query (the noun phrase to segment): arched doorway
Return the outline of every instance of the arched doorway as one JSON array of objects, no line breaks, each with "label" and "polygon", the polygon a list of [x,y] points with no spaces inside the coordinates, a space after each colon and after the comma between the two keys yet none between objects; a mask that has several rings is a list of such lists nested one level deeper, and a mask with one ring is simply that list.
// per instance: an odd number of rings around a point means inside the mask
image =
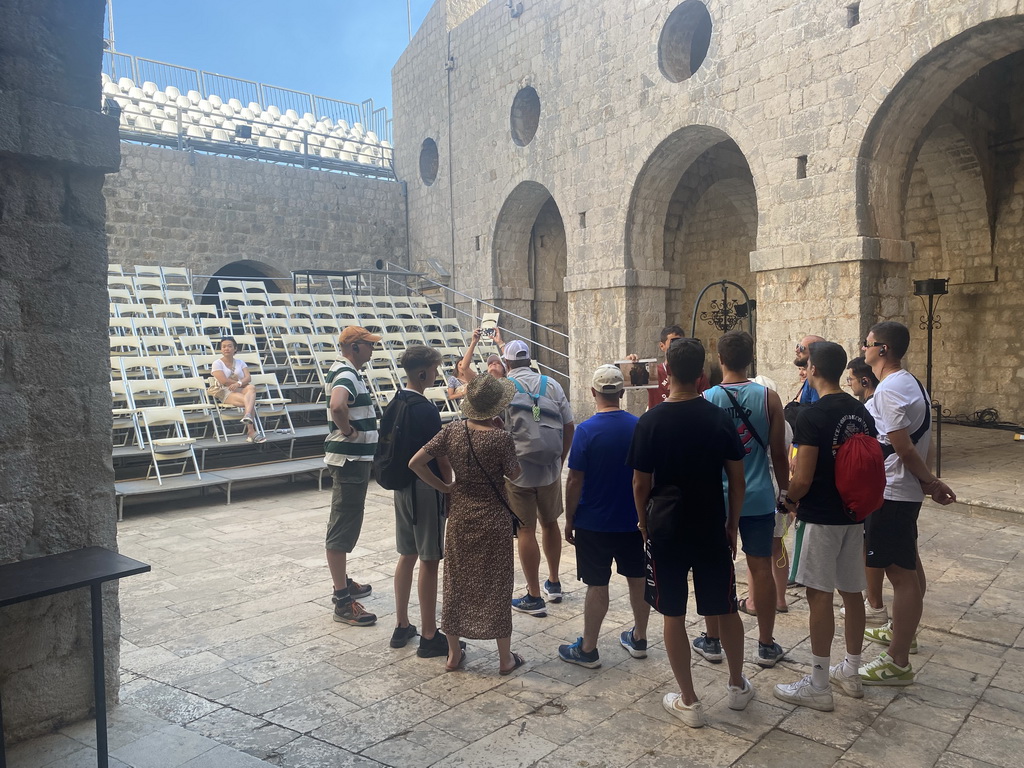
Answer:
[{"label": "arched doorway", "polygon": [[[749,254],[756,249],[758,221],[757,198],[752,173],[744,155],[736,143],[721,130],[706,126],[688,126],[671,135],[657,147],[642,169],[632,195],[626,233],[626,267],[667,272],[667,284],[664,288],[664,324],[680,324],[688,331],[695,300],[706,284],[725,279],[743,285],[753,297],[756,285],[750,270]],[[706,323],[698,322],[697,335],[711,351],[722,331]],[[650,349],[658,329],[650,329],[650,338],[637,338],[637,348]]]},{"label": "arched doorway", "polygon": [[291,292],[291,283],[281,279],[283,276],[274,276],[275,270],[268,266],[259,262],[250,260],[240,260],[228,264],[217,270],[208,281],[201,294],[201,303],[208,304],[218,304],[219,283],[221,278],[239,280],[258,280],[264,283],[268,293]]},{"label": "arched doorway", "polygon": [[493,240],[493,284],[499,288],[502,298],[499,303],[509,311],[533,321],[535,326],[508,316],[502,318],[502,326],[510,328],[534,343],[536,360],[559,374],[560,383],[566,386],[568,373],[567,344],[568,310],[564,288],[567,254],[566,234],[561,213],[552,195],[544,185],[536,182],[523,182],[512,191],[499,212]]},{"label": "arched doorway", "polygon": [[862,232],[870,236],[905,242],[902,259],[879,263],[874,315],[902,320],[910,327],[913,340],[907,365],[924,379],[926,350],[922,303],[912,295],[914,279],[949,278],[949,294],[938,303],[941,326],[935,333],[932,395],[954,414],[970,415],[994,407],[1000,420],[1019,422],[1024,418],[1024,341],[1015,328],[1024,306],[1024,112],[1018,96],[1024,88],[1024,16],[980,25],[939,46],[908,72],[874,116],[862,147],[859,193]]}]

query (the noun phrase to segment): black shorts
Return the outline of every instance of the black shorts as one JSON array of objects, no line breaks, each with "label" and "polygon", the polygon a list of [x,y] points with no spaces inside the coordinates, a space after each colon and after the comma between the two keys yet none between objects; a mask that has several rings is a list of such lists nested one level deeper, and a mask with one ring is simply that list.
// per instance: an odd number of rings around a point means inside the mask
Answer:
[{"label": "black shorts", "polygon": [[922,503],[885,500],[883,506],[865,519],[865,538],[866,566],[876,568],[883,568],[893,565],[909,570],[916,570],[918,529],[917,522]]},{"label": "black shorts", "polygon": [[578,579],[590,586],[608,586],[611,575],[611,565],[614,558],[618,574],[628,578],[644,578],[646,574],[646,566],[642,533],[638,530],[623,532],[606,532],[575,529],[575,546]]},{"label": "black shorts", "polygon": [[723,526],[720,534],[695,538],[683,545],[648,540],[646,552],[647,560],[647,576],[645,599],[654,609],[663,615],[676,617],[686,615],[688,595],[688,574],[692,571],[697,612],[701,617],[737,613],[736,583],[732,556]]}]

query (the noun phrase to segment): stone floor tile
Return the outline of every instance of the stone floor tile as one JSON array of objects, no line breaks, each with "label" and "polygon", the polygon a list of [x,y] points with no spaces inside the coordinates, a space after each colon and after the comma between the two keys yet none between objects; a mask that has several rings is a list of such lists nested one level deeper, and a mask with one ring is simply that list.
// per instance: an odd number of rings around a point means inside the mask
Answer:
[{"label": "stone floor tile", "polygon": [[340,718],[351,712],[356,711],[359,707],[341,696],[328,690],[314,693],[283,705],[262,715],[263,719],[299,733],[308,733]]},{"label": "stone floor tile", "polygon": [[987,675],[960,669],[939,663],[928,663],[917,669],[912,656],[911,663],[915,668],[915,682],[955,693],[961,693],[977,697],[981,695],[994,676],[994,672]]},{"label": "stone floor tile", "polygon": [[180,768],[267,768],[273,764],[223,745],[221,745],[183,764]]},{"label": "stone floor tile", "polygon": [[258,685],[254,685],[222,698],[222,703],[252,715],[260,715],[316,692],[326,690],[347,680],[347,675],[333,666],[324,662],[311,664],[271,679]]},{"label": "stone floor tile", "polygon": [[206,699],[218,700],[253,686],[251,682],[228,669],[222,669],[182,680],[176,686]]},{"label": "stone floor tile", "polygon": [[431,765],[466,746],[467,742],[435,727],[427,723],[420,723],[401,734],[377,744],[363,751],[362,755],[394,768],[404,768],[408,766]]},{"label": "stone floor tile", "polygon": [[178,660],[180,657],[159,645],[154,645],[141,648],[133,645],[137,650],[121,653],[121,667],[136,673],[146,674],[153,669]]},{"label": "stone floor tile", "polygon": [[[49,764],[46,768],[97,768],[97,754],[95,748],[87,747],[61,758],[57,761]],[[132,768],[132,766],[108,755],[108,768]],[[19,768],[20,764],[11,762],[11,768]]]},{"label": "stone floor tile", "polygon": [[142,678],[122,687],[120,695],[122,702],[142,709],[171,723],[184,724],[219,709],[221,705],[211,701],[166,684]]},{"label": "stone floor tile", "polygon": [[[109,709],[107,715],[107,730],[108,750],[110,751],[167,726],[167,721],[143,710],[126,704],[122,704]],[[92,748],[96,745],[95,719],[81,721],[61,729],[60,733]]]},{"label": "stone floor tile", "polygon": [[830,766],[842,756],[842,751],[783,731],[773,731],[760,740],[732,765],[736,768],[792,768],[792,766]]},{"label": "stone floor tile", "polygon": [[970,716],[1017,728],[1024,728],[1024,694],[991,687],[984,694],[972,711]]},{"label": "stone floor tile", "polygon": [[714,768],[732,765],[753,747],[752,742],[710,728],[690,729],[669,716],[670,720],[665,722],[674,729],[671,735],[656,746],[649,748],[636,760],[629,764],[630,768]]},{"label": "stone floor tile", "polygon": [[[414,690],[435,699],[448,707],[452,707],[492,689],[500,687],[504,695],[531,703],[537,703],[537,699],[525,695],[529,690],[522,682],[531,673],[505,678],[492,674],[466,674],[446,673],[442,672],[414,686]],[[568,691],[571,687],[536,674],[532,682],[533,688],[539,697],[546,701],[561,693]],[[440,662],[443,668],[444,659],[440,658]],[[543,684],[536,682],[543,680]]]},{"label": "stone floor tile", "polygon": [[963,722],[979,700],[971,695],[954,693],[921,684],[916,684],[902,689],[892,702],[884,711],[883,716],[894,717],[905,721],[953,735],[959,730]]},{"label": "stone floor tile", "polygon": [[[804,707],[795,707],[778,726],[781,730],[843,750],[848,749],[864,731],[872,724],[888,702],[887,698],[881,701],[869,698],[857,699],[846,696],[833,688],[835,710],[831,713],[823,713]],[[772,696],[773,701],[782,702],[774,698],[770,689],[765,691],[758,687],[757,695]]]},{"label": "stone floor tile", "polygon": [[484,765],[490,768],[528,768],[556,749],[557,745],[536,735],[527,736],[519,726],[513,724],[505,727],[476,742],[472,743],[434,764],[434,768],[479,768]]},{"label": "stone floor tile", "polygon": [[394,736],[442,712],[446,708],[441,703],[414,691],[406,691],[387,700],[373,704],[361,710],[349,714],[312,732],[311,736],[358,753],[371,746]]},{"label": "stone floor tile", "polygon": [[[1012,661],[1008,658],[992,680],[991,685],[1003,689],[1024,693],[1024,663],[1019,663]],[[1024,653],[1018,656],[1024,658]],[[1012,649],[1007,653],[1013,653]]]},{"label": "stone floor tile", "polygon": [[83,744],[67,735],[60,733],[54,733],[19,744],[9,748],[6,755],[10,766],[20,768],[41,768],[52,765],[83,749]]},{"label": "stone floor tile", "polygon": [[474,742],[503,727],[512,721],[532,711],[533,707],[529,704],[510,698],[495,690],[491,690],[481,694],[463,703],[450,708],[427,721],[431,725],[455,736],[465,742]]},{"label": "stone floor tile", "polygon": [[298,733],[267,722],[267,721],[225,707],[188,724],[186,728],[201,734],[220,743],[262,759],[268,759],[274,755],[279,747],[297,738]]},{"label": "stone floor tile", "polygon": [[915,725],[896,718],[882,716],[857,739],[845,755],[864,768],[931,768],[949,743],[951,736],[940,731]]},{"label": "stone floor tile", "polygon": [[1024,729],[992,722],[971,716],[950,745],[950,749],[959,754],[982,760],[1003,768],[1013,768],[1021,765],[1021,757],[1024,753]]},{"label": "stone floor tile", "polygon": [[215,654],[208,651],[203,652],[181,658],[177,658],[150,669],[144,676],[157,681],[177,685],[180,681],[223,669],[227,666],[227,662]]},{"label": "stone floor tile", "polygon": [[445,658],[421,659],[413,654],[397,660],[387,666],[347,680],[334,688],[336,692],[358,705],[363,707],[388,698],[395,694],[408,690],[440,676],[447,676],[444,670]]},{"label": "stone floor tile", "polygon": [[169,725],[110,752],[112,756],[136,768],[177,768],[190,760],[219,746],[217,742],[175,725]]},{"label": "stone floor tile", "polygon": [[943,753],[935,764],[935,768],[998,768],[990,763],[948,751]]},{"label": "stone floor tile", "polygon": [[[584,755],[589,768],[613,768],[628,765],[677,733],[676,724],[663,722],[632,711],[621,711],[615,715],[565,745],[560,747],[538,762],[538,768],[561,765],[570,765]],[[558,728],[557,723],[553,722],[551,727]]]},{"label": "stone floor tile", "polygon": [[335,745],[306,736],[302,736],[281,747],[273,763],[280,768],[380,768],[381,763],[355,754]]}]

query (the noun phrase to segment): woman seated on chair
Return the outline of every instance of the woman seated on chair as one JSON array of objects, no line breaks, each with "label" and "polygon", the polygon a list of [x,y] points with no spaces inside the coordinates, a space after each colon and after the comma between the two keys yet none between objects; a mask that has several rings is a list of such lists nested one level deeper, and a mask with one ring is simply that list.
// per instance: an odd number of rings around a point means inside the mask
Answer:
[{"label": "woman seated on chair", "polygon": [[248,442],[259,443],[267,442],[263,432],[257,432],[255,422],[255,408],[256,390],[252,384],[246,363],[235,357],[237,344],[232,336],[224,336],[220,343],[221,358],[215,361],[212,367],[212,374],[222,387],[221,393],[217,398],[226,405],[243,408],[242,424],[246,425]]}]

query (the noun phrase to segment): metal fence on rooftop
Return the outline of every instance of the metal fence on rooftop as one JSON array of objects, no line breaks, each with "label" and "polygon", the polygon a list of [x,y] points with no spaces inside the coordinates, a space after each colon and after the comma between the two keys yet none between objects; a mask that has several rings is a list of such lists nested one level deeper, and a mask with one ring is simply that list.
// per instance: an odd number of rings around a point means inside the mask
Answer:
[{"label": "metal fence on rooftop", "polygon": [[376,108],[372,99],[368,99],[359,104],[229,76],[209,72],[116,52],[105,51],[103,55],[103,71],[116,81],[122,77],[130,77],[138,86],[147,81],[153,82],[161,91],[172,85],[184,94],[193,89],[206,98],[215,94],[225,101],[232,98],[238,99],[243,105],[255,102],[265,109],[273,104],[283,112],[291,108],[300,115],[310,111],[315,118],[328,117],[335,121],[344,120],[350,125],[359,122],[369,131],[373,131],[381,140],[391,141],[391,123],[385,107]]}]

